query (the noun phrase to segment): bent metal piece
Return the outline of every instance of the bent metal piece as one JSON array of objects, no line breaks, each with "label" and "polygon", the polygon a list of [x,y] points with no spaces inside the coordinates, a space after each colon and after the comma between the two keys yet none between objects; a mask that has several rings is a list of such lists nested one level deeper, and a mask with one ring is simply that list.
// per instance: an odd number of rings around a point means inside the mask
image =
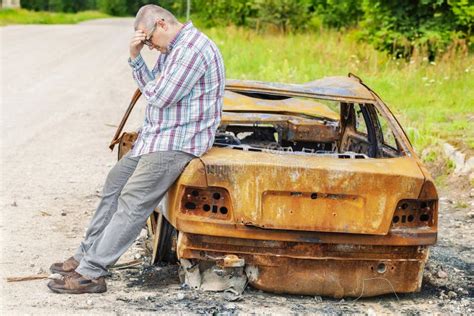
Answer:
[{"label": "bent metal piece", "polygon": [[109,146],[109,148],[113,151],[114,147],[120,140],[120,135],[123,129],[123,128],[127,121],[129,116],[133,109],[136,103],[142,94],[142,93],[138,88],[133,95],[129,105],[117,129],[112,141],[111,142]]}]

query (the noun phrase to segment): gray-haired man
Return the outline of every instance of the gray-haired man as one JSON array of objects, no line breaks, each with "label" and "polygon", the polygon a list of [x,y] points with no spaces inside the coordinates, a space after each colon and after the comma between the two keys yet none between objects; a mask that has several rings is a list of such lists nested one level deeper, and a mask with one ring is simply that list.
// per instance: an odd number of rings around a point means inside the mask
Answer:
[{"label": "gray-haired man", "polygon": [[[216,45],[189,22],[182,24],[168,11],[155,5],[148,5],[141,8],[137,14],[135,22],[135,33],[130,44],[130,56],[129,63],[133,70],[133,76],[148,103],[144,123],[132,150],[119,161],[109,173],[103,189],[102,198],[92,219],[84,239],[74,255],[64,262],[56,263],[51,266],[51,272],[63,274],[64,279],[51,281],[48,286],[53,292],[74,294],[106,292],[106,286],[104,277],[107,273],[107,268],[115,263],[133,242],[144,225],[147,218],[192,158],[201,156],[212,146],[216,130],[220,122],[225,81],[225,75],[222,57]],[[144,45],[161,52],[154,68],[150,71],[141,57],[140,52]]]}]

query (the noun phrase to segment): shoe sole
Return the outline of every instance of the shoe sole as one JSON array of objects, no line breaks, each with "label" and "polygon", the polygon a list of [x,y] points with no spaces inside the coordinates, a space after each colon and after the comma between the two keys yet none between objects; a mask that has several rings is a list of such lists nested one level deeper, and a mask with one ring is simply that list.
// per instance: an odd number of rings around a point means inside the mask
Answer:
[{"label": "shoe sole", "polygon": [[56,293],[65,294],[88,294],[103,293],[107,291],[107,289],[108,288],[97,285],[86,290],[82,290],[64,289],[56,288],[52,286],[51,286],[49,282],[47,285],[50,290]]}]

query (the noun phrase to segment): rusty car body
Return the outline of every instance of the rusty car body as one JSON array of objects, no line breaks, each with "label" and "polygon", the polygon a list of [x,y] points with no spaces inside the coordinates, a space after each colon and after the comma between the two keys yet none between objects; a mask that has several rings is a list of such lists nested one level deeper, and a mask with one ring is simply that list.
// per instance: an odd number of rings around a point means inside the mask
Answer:
[{"label": "rusty car body", "polygon": [[[383,101],[356,76],[328,77],[305,84],[291,84],[227,80],[222,120],[212,149],[204,155],[191,161],[147,223],[152,236],[154,261],[173,261],[173,257],[189,265],[206,262],[225,269],[236,267],[243,269],[249,283],[256,288],[271,292],[346,297],[371,296],[394,292],[405,293],[420,290],[424,265],[428,257],[428,248],[436,242],[438,198],[433,180],[418,158],[402,128]],[[120,139],[119,157],[128,150],[136,137],[135,133],[125,133]]]}]

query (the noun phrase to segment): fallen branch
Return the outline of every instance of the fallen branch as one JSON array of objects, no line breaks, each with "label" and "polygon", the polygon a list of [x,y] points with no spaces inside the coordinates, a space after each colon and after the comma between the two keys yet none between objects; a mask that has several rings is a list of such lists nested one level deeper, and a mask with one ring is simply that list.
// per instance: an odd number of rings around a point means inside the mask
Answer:
[{"label": "fallen branch", "polygon": [[[18,282],[36,280],[42,279],[46,279],[51,275],[47,274],[36,274],[38,275],[33,275],[14,277],[8,277],[6,278],[7,282]],[[132,267],[139,266],[142,262],[142,260],[131,260],[133,261],[126,262],[112,266],[110,269],[117,269],[115,270],[126,269]]]},{"label": "fallen branch", "polygon": [[34,275],[15,277],[8,277],[6,278],[7,282],[15,282],[28,281],[32,280],[45,279],[49,277],[49,274],[36,274],[38,275]]},{"label": "fallen branch", "polygon": [[126,262],[119,264],[114,265],[109,268],[112,269],[118,269],[116,270],[125,269],[131,267],[137,266],[141,264],[142,262],[142,260],[131,260],[133,261]]}]

